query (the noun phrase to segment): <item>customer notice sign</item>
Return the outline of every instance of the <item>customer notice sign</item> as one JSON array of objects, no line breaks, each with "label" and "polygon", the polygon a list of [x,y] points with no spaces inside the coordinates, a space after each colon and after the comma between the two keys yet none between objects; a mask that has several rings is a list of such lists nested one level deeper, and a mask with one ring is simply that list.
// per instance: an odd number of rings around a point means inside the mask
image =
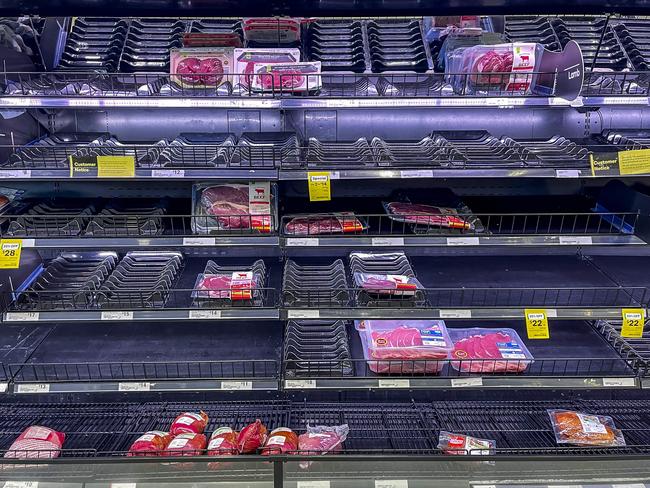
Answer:
[{"label": "customer notice sign", "polygon": [[70,177],[75,178],[133,178],[135,175],[135,160],[133,156],[69,156],[70,170]]},{"label": "customer notice sign", "polygon": [[637,150],[631,150],[614,152],[594,153],[590,153],[590,162],[593,176],[631,175],[650,174],[650,149],[641,149]]}]

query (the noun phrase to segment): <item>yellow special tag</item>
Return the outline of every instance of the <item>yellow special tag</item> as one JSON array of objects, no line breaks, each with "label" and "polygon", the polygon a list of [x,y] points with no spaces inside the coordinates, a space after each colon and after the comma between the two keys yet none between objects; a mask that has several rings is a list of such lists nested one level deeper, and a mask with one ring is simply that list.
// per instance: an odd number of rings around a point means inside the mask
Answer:
[{"label": "yellow special tag", "polygon": [[331,201],[331,193],[330,172],[308,172],[308,179],[309,197],[310,201]]},{"label": "yellow special tag", "polygon": [[622,314],[623,320],[621,332],[621,336],[625,338],[641,338],[643,334],[645,319],[645,309],[623,309]]},{"label": "yellow special tag", "polygon": [[542,309],[525,309],[525,317],[528,339],[550,339],[546,310]]},{"label": "yellow special tag", "polygon": [[619,170],[621,175],[631,175],[646,174],[650,173],[650,149],[642,149],[638,150],[619,151],[618,155],[619,165]]},{"label": "yellow special tag", "polygon": [[98,172],[97,176],[100,178],[133,177],[135,176],[135,158],[132,156],[98,156],[97,159]]},{"label": "yellow special tag", "polygon": [[0,269],[15,269],[19,268],[22,245],[22,240],[18,239],[4,239],[0,241]]}]

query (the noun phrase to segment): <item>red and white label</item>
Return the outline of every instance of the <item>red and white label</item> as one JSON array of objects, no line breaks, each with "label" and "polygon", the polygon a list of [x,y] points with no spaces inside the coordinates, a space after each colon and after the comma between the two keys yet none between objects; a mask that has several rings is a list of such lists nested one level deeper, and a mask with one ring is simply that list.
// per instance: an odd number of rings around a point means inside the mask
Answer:
[{"label": "red and white label", "polygon": [[232,272],[230,287],[231,295],[231,300],[248,300],[252,299],[253,275],[253,271],[249,271],[245,272]]},{"label": "red and white label", "polygon": [[512,72],[506,90],[521,91],[529,90],[535,66],[535,43],[513,43],[512,47],[513,51],[513,57]]}]

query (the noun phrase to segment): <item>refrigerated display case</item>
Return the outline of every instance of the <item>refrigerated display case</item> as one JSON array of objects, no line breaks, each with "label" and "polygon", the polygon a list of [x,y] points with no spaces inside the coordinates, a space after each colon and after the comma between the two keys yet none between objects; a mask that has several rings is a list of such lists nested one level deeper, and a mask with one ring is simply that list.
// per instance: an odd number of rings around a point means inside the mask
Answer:
[{"label": "refrigerated display case", "polygon": [[[31,4],[0,5],[1,25],[7,41],[0,48],[0,247],[0,480],[6,488],[47,487],[225,486],[310,488],[455,486],[469,488],[551,487],[638,488],[650,485],[650,329],[646,322],[650,301],[650,170],[648,6],[643,2],[505,3],[500,5],[435,2],[304,2],[294,5],[273,0],[265,3],[161,2]],[[204,448],[162,444],[172,423],[184,413],[195,434],[218,439]],[[531,66],[516,73],[514,55],[535,57]],[[130,451],[137,438],[157,452]]]}]

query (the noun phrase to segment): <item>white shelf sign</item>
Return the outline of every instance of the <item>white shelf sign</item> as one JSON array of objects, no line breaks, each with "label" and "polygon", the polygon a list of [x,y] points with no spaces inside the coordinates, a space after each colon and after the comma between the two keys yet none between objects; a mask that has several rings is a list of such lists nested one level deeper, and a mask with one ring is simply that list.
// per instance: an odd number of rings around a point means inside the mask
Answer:
[{"label": "white shelf sign", "polygon": [[559,241],[560,245],[591,245],[593,241],[591,236],[560,236]]},{"label": "white shelf sign", "polygon": [[248,390],[252,390],[252,381],[222,381],[220,390],[237,391]]},{"label": "white shelf sign", "polygon": [[48,393],[50,390],[50,384],[20,384],[16,386],[16,393]]},{"label": "white shelf sign", "polygon": [[399,172],[402,179],[423,178],[433,178],[433,170],[403,170]]},{"label": "white shelf sign", "polygon": [[603,386],[608,387],[635,387],[636,383],[634,378],[603,378],[602,380]]},{"label": "white shelf sign", "polygon": [[173,170],[157,170],[155,169],[151,171],[151,176],[154,178],[185,178],[185,171],[181,169]]},{"label": "white shelf sign", "polygon": [[373,247],[396,246],[404,246],[404,238],[396,237],[374,237],[370,240]]},{"label": "white shelf sign", "polygon": [[319,247],[319,238],[287,238],[286,243],[287,247]]},{"label": "white shelf sign", "polygon": [[118,385],[118,391],[122,391],[126,392],[133,391],[151,391],[151,383],[147,382],[120,382]]},{"label": "white shelf sign", "polygon": [[308,481],[297,481],[297,488],[330,488],[331,484],[329,480],[312,480]]},{"label": "white shelf sign", "polygon": [[447,246],[476,246],[480,245],[479,237],[447,237]]},{"label": "white shelf sign", "polygon": [[408,480],[375,480],[375,488],[408,488]]},{"label": "white shelf sign", "polygon": [[110,486],[110,488],[136,488],[138,484],[134,483],[111,483]]},{"label": "white shelf sign", "polygon": [[38,488],[39,482],[37,481],[6,481],[3,486],[3,488]]},{"label": "white shelf sign", "polygon": [[457,318],[470,319],[472,316],[471,310],[459,309],[452,310],[451,308],[446,310],[439,310],[440,318],[448,318],[446,319]]},{"label": "white shelf sign", "polygon": [[184,246],[214,246],[216,243],[216,238],[198,237],[184,237],[182,242]]},{"label": "white shelf sign", "polygon": [[112,321],[128,320],[132,320],[134,316],[134,311],[101,311],[101,320]]},{"label": "white shelf sign", "polygon": [[455,378],[451,379],[451,384],[452,388],[473,387],[479,387],[483,385],[482,378],[480,377],[471,377],[467,378]]},{"label": "white shelf sign", "polygon": [[31,178],[31,170],[4,170],[0,172],[0,179],[19,178],[23,178],[27,179]]},{"label": "white shelf sign", "polygon": [[410,380],[406,379],[378,379],[378,388],[410,388]]},{"label": "white shelf sign", "polygon": [[316,380],[285,380],[285,389],[312,389],[316,388]]},{"label": "white shelf sign", "polygon": [[9,322],[12,321],[38,321],[40,316],[39,312],[7,312],[5,315],[5,321]]},{"label": "white shelf sign", "polygon": [[220,319],[222,315],[220,310],[190,310],[188,314],[188,319],[200,319],[204,320],[209,319]]},{"label": "white shelf sign", "polygon": [[287,318],[292,319],[309,319],[311,318],[316,319],[320,317],[320,310],[314,310],[304,309],[306,310],[298,309],[292,310],[287,310]]}]

